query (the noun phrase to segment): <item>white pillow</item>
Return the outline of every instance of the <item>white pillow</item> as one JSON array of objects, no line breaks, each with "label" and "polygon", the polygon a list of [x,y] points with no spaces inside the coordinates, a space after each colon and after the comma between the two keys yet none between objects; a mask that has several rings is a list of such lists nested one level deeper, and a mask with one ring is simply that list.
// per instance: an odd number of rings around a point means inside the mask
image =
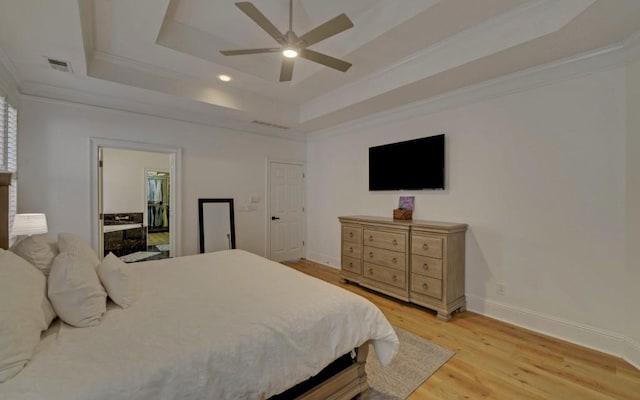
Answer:
[{"label": "white pillow", "polygon": [[109,253],[103,260],[98,270],[98,275],[109,296],[115,303],[123,308],[129,307],[134,302],[134,286],[126,264],[112,253]]},{"label": "white pillow", "polygon": [[55,259],[52,265],[48,283],[48,290],[49,298],[59,317],[68,324],[78,327],[97,326],[106,310],[106,292],[101,285],[93,264],[87,258],[75,256],[65,253],[61,253]]},{"label": "white pillow", "polygon": [[40,340],[40,333],[47,328],[48,324],[45,320],[42,307],[45,287],[45,277],[26,261],[11,252],[0,249],[0,383],[14,377],[25,365],[31,358],[34,349]]},{"label": "white pillow", "polygon": [[30,263],[43,273],[46,276],[48,276],[52,262],[59,252],[57,244],[49,239],[46,235],[38,235],[25,238],[12,246],[10,250]]},{"label": "white pillow", "polygon": [[[21,240],[12,246],[11,251],[19,256],[41,272],[42,272],[46,278],[49,274],[52,262],[58,253],[58,248],[56,243],[51,241],[45,235],[29,236]],[[42,307],[46,322],[48,326],[56,316],[56,314],[47,296],[47,289],[45,285]]]},{"label": "white pillow", "polygon": [[100,264],[99,258],[89,244],[85,242],[85,240],[75,234],[67,233],[59,233],[58,238],[58,247],[61,254],[63,253],[77,257],[81,257],[87,259],[91,263],[94,268],[97,268]]}]

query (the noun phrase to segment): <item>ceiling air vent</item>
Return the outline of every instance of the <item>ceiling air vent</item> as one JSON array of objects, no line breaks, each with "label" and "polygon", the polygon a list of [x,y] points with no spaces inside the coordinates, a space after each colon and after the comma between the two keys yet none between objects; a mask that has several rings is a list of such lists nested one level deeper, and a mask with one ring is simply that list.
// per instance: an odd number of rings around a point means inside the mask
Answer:
[{"label": "ceiling air vent", "polygon": [[69,62],[65,61],[58,60],[50,58],[47,57],[47,60],[51,68],[52,68],[59,71],[66,72],[72,72],[72,70]]},{"label": "ceiling air vent", "polygon": [[270,127],[286,130],[290,128],[289,127],[273,123],[265,122],[266,121],[253,120],[252,123]]}]

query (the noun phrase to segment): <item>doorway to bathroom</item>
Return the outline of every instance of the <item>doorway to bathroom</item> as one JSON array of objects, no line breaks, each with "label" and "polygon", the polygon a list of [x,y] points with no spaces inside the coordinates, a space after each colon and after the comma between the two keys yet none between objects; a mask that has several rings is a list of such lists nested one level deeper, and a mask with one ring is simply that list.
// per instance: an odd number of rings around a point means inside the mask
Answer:
[{"label": "doorway to bathroom", "polygon": [[132,142],[92,139],[92,150],[96,157],[96,167],[92,174],[95,178],[93,186],[95,212],[95,231],[94,244],[102,258],[111,253],[128,263],[174,257],[178,255],[178,201],[176,165],[180,154],[180,150]]}]

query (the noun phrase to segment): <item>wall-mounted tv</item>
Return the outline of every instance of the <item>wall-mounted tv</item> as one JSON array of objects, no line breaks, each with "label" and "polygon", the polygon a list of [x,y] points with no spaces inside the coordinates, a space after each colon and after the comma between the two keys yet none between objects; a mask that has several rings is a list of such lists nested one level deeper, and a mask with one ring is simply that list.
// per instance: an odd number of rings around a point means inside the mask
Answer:
[{"label": "wall-mounted tv", "polygon": [[445,134],[438,135],[369,148],[369,191],[441,189],[445,189]]}]

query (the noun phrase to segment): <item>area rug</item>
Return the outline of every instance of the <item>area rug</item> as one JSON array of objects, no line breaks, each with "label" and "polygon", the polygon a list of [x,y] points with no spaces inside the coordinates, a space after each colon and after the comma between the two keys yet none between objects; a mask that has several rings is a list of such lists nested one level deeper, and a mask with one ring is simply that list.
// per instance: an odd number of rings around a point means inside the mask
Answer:
[{"label": "area rug", "polygon": [[399,352],[391,363],[383,368],[378,361],[372,345],[368,355],[366,367],[370,389],[369,400],[404,400],[428,378],[450,359],[455,353],[398,327],[394,327],[400,342]]}]

